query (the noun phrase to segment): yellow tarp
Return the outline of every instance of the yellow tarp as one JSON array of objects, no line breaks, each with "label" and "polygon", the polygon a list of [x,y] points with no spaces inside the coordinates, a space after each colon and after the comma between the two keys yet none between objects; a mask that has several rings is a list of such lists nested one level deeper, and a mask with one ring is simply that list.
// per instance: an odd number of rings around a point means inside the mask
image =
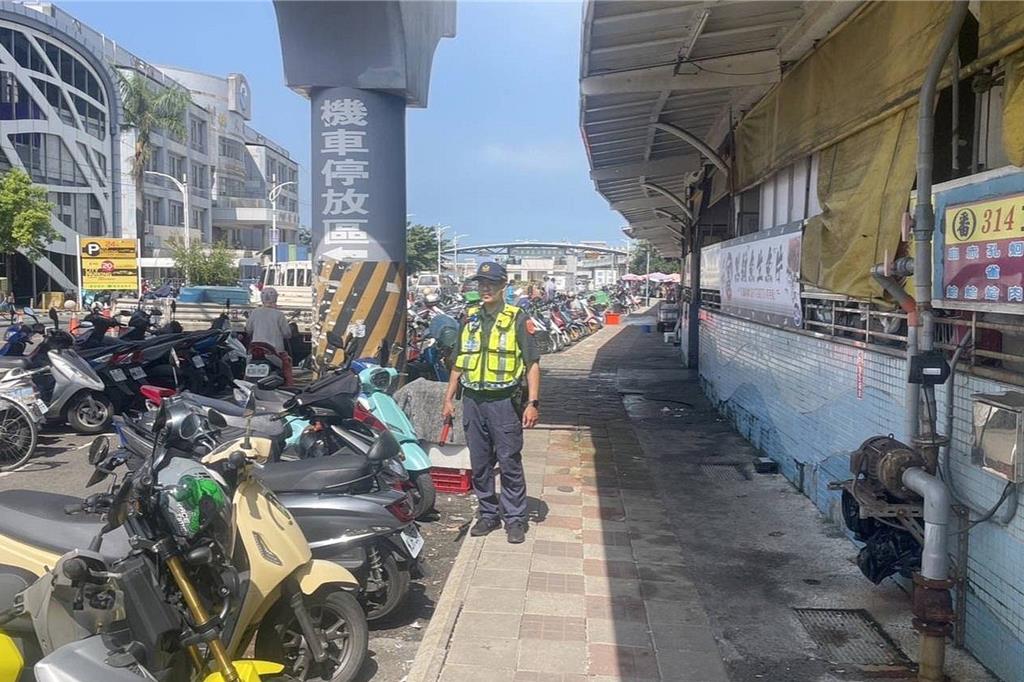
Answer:
[{"label": "yellow tarp", "polygon": [[763,179],[773,172],[847,135],[865,121],[895,110],[917,94],[924,71],[950,11],[950,2],[877,2],[870,5],[824,42],[816,51],[786,74],[780,84],[754,107],[736,129],[737,152],[735,188],[740,191]]},{"label": "yellow tarp", "polygon": [[1021,38],[1024,33],[1024,2],[1015,1],[985,0],[977,4],[980,8],[979,25],[979,58],[983,59],[987,56],[1012,42]]},{"label": "yellow tarp", "polygon": [[1003,146],[1008,159],[1014,166],[1024,166],[1024,50],[1011,55],[1006,61],[1005,89],[1003,95]]},{"label": "yellow tarp", "polygon": [[882,293],[870,276],[870,268],[875,264],[894,257],[900,240],[901,217],[906,209],[915,174],[917,106],[914,106],[821,151],[817,191],[823,212],[809,220],[804,231],[801,253],[801,277],[804,282],[823,289],[855,297],[878,298]]}]

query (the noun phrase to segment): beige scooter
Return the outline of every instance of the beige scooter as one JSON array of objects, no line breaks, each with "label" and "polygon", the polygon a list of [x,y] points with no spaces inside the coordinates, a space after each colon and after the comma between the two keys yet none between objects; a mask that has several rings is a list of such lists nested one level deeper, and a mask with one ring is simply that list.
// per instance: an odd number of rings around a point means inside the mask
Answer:
[{"label": "beige scooter", "polygon": [[[133,470],[109,495],[107,536],[115,536],[123,526],[130,549],[127,559],[107,560],[109,570],[87,562],[91,577],[110,576],[115,584],[119,563],[144,557],[166,568],[152,573],[170,578],[179,593],[188,613],[192,635],[184,645],[194,669],[193,679],[250,680],[279,667],[237,661],[255,636],[256,657],[284,665],[286,674],[298,679],[348,682],[356,677],[367,653],[368,635],[364,612],[350,592],[358,587],[356,578],[341,565],[312,559],[308,544],[292,514],[251,473],[270,454],[271,440],[248,436],[220,445],[199,462],[166,457],[168,444],[190,452],[189,442],[203,434],[204,424],[188,407],[168,398],[161,407],[154,428],[161,432],[150,460]],[[102,526],[52,514],[32,515],[42,509],[63,510],[75,498],[35,492],[44,497],[30,510],[20,509],[0,492],[0,586],[9,576],[45,576],[70,551],[93,544],[88,536],[98,534]],[[182,489],[199,477],[226,482],[231,491],[229,539],[213,542],[201,536],[188,537],[188,511],[178,501]],[[67,632],[66,619],[75,617],[72,607],[56,608],[53,602],[43,608],[28,608],[19,594],[22,611],[17,618],[30,618],[39,643],[45,643],[36,671],[49,657],[59,655],[76,642],[60,641],[50,633]],[[133,456],[125,451],[108,452],[107,439],[100,437],[90,451],[90,461],[97,466],[90,486],[104,479]],[[83,665],[97,658],[94,654],[70,665],[66,680],[121,679],[113,675],[83,675]],[[214,428],[223,428],[221,416],[212,412],[206,417]],[[136,605],[134,597],[121,602],[129,612]],[[73,541],[70,547],[56,547],[57,540]],[[156,648],[162,645],[156,641],[140,643]],[[61,525],[78,527],[66,533]],[[165,601],[157,590],[155,602]]]}]

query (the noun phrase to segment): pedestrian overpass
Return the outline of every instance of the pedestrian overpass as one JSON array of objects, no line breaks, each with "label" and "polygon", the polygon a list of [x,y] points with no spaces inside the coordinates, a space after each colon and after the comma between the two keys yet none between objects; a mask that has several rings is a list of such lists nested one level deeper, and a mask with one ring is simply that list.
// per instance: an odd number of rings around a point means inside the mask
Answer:
[{"label": "pedestrian overpass", "polygon": [[498,256],[496,255],[514,256],[526,252],[541,250],[549,251],[557,249],[566,254],[599,253],[603,255],[628,256],[628,250],[589,243],[550,242],[536,241],[514,241],[496,243],[462,246],[455,246],[444,251],[445,254],[462,255]]}]

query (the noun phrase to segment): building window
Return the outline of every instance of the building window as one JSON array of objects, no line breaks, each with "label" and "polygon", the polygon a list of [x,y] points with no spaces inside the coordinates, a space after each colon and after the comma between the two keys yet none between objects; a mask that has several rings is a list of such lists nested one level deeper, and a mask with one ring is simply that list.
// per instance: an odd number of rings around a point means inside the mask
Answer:
[{"label": "building window", "polygon": [[22,120],[31,119],[38,120],[47,118],[44,111],[35,101],[18,81],[13,73],[0,71],[0,120]]},{"label": "building window", "polygon": [[160,200],[156,198],[145,197],[144,202],[144,208],[145,220],[148,225],[161,224],[160,215]]},{"label": "building window", "polygon": [[91,135],[101,140],[105,139],[106,131],[106,115],[102,110],[78,95],[72,94],[72,99],[79,114],[83,119],[85,131]]},{"label": "building window", "polygon": [[162,148],[155,146],[151,146],[149,157],[145,165],[145,170],[159,172],[163,172],[162,163],[161,164]]},{"label": "building window", "polygon": [[61,79],[68,85],[84,93],[101,104],[105,105],[105,98],[98,80],[84,63],[68,52],[57,46],[44,40],[40,40],[48,57],[58,72]]},{"label": "building window", "polygon": [[33,78],[32,80],[42,93],[48,102],[57,112],[60,119],[66,124],[77,128],[77,124],[74,116],[62,92],[61,88],[57,85],[41,79]]},{"label": "building window", "polygon": [[184,207],[182,203],[171,200],[168,203],[169,220],[167,224],[174,226],[184,226]]},{"label": "building window", "polygon": [[173,177],[179,180],[185,177],[186,169],[186,159],[183,157],[172,153],[168,153],[168,173]]},{"label": "building window", "polygon": [[71,186],[88,186],[85,177],[71,153],[62,140],[57,135],[37,133],[12,134],[11,139],[26,169],[34,181],[43,184]]},{"label": "building window", "polygon": [[238,142],[232,139],[220,135],[219,140],[219,152],[220,156],[226,157],[240,162],[243,161],[243,146]]},{"label": "building window", "polygon": [[190,116],[190,145],[194,150],[205,153],[207,148],[207,123],[195,116]]},{"label": "building window", "polygon": [[208,186],[206,178],[206,167],[200,164],[192,163],[191,166],[191,172],[189,178],[190,185],[198,189],[208,189]]}]

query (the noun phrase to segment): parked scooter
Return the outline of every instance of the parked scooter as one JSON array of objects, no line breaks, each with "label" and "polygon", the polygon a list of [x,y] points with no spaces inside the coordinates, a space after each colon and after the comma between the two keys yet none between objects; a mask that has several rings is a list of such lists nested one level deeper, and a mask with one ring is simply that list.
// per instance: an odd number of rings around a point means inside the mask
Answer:
[{"label": "parked scooter", "polygon": [[[253,474],[269,447],[263,439],[247,436],[223,444],[198,462],[169,456],[169,447],[183,448],[206,427],[183,401],[171,399],[161,405],[157,426],[159,438],[150,456],[141,461],[125,451],[109,452],[98,438],[89,456],[97,468],[89,484],[96,484],[125,466],[129,471],[109,493],[90,497],[84,504],[66,496],[28,491],[0,492],[0,549],[7,565],[0,568],[3,599],[11,598],[12,586],[29,585],[26,576],[43,577],[26,590],[22,588],[4,617],[29,645],[39,645],[45,657],[35,666],[76,664],[77,668],[63,668],[64,680],[121,680],[124,667],[144,670],[143,679],[172,680],[189,679],[188,662],[202,675],[209,668],[223,679],[238,680],[241,669],[256,665],[231,660],[245,651],[254,634],[256,656],[280,663],[293,677],[347,682],[355,678],[366,655],[368,636],[364,614],[350,591],[358,587],[354,576],[338,564],[314,559],[297,522]],[[93,631],[104,635],[82,639],[82,627],[56,630],[40,620],[61,609],[60,602],[49,608],[28,592],[53,587],[51,595],[59,600],[57,575],[46,567],[57,565],[77,595],[73,604],[105,612],[112,623],[100,622]],[[66,519],[59,510],[106,512],[106,524]],[[116,547],[112,558],[103,547],[122,525],[133,550]],[[91,654],[57,655],[77,641],[93,641]],[[216,429],[224,424],[213,411],[206,421]],[[121,608],[127,616],[118,628],[114,618]],[[265,664],[266,672],[280,672],[282,667]],[[71,635],[69,642],[54,641],[58,634]]]},{"label": "parked scooter", "polygon": [[4,335],[4,342],[0,349],[0,357],[15,356],[23,356],[28,345],[34,335],[45,333],[45,327],[37,318],[33,309],[29,307],[25,307],[22,312],[25,319],[19,323],[12,324],[6,331]]},{"label": "parked scooter", "polygon": [[358,372],[362,392],[358,400],[361,405],[395,436],[400,444],[404,457],[403,464],[409,474],[414,503],[414,515],[418,520],[432,511],[436,500],[436,490],[430,475],[431,463],[430,457],[420,444],[412,423],[390,394],[398,375],[397,369],[377,365],[375,361],[363,358],[352,363],[352,370]]},{"label": "parked scooter", "polygon": [[43,415],[47,406],[40,398],[32,382],[32,372],[15,367],[9,369],[10,359],[6,357],[0,357],[0,471],[8,471],[19,467],[34,454],[38,437],[38,425],[44,421]]}]

